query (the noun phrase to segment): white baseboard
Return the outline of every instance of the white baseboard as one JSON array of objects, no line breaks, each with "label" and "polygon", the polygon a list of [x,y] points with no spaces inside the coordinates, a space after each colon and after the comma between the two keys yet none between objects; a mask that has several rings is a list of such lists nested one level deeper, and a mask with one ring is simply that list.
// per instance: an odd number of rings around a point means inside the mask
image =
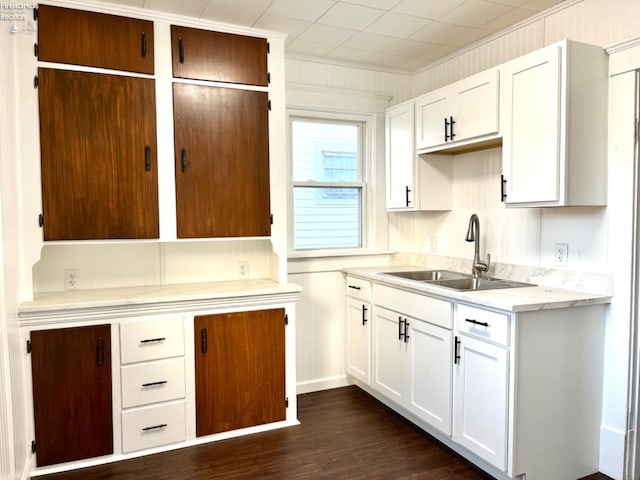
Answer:
[{"label": "white baseboard", "polygon": [[350,385],[346,375],[340,375],[338,376],[328,377],[300,382],[297,383],[297,394],[301,394],[324,390],[342,387]]},{"label": "white baseboard", "polygon": [[625,440],[625,431],[603,424],[600,430],[600,452],[599,471],[615,480],[623,480],[624,476]]}]

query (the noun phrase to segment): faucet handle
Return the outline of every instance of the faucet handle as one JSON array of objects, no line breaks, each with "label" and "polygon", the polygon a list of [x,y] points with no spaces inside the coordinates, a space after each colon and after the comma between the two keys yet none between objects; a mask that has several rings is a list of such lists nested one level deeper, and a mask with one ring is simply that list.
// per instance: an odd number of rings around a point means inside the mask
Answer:
[{"label": "faucet handle", "polygon": [[490,266],[491,260],[490,255],[491,254],[487,253],[486,268],[485,272],[486,271],[488,273]]}]

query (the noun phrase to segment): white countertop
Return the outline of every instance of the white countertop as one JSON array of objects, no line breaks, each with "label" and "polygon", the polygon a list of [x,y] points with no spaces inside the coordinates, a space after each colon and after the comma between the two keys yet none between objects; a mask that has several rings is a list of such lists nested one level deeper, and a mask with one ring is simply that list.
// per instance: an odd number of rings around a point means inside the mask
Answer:
[{"label": "white countertop", "polygon": [[374,281],[379,283],[444,297],[510,312],[520,312],[573,307],[587,305],[611,303],[611,296],[601,294],[581,292],[544,286],[533,286],[487,290],[467,291],[458,291],[422,282],[409,280],[380,274],[382,272],[422,270],[437,270],[437,268],[431,268],[423,266],[380,266],[382,267],[350,268],[342,270],[347,274]]},{"label": "white countertop", "polygon": [[159,285],[51,292],[37,294],[34,300],[21,304],[18,313],[22,320],[35,319],[58,315],[70,315],[93,310],[112,311],[135,310],[135,307],[146,308],[153,306],[157,308],[169,308],[196,309],[205,305],[217,305],[221,303],[250,301],[255,302],[263,298],[271,300],[275,297],[281,297],[289,301],[297,296],[302,290],[300,286],[292,284],[283,284],[267,279],[252,279],[248,280],[224,281],[201,283]]}]

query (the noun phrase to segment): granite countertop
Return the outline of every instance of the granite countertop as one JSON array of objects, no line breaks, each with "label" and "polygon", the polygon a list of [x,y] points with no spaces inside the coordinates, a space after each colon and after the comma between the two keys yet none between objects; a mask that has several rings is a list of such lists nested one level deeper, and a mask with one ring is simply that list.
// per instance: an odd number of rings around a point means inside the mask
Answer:
[{"label": "granite countertop", "polygon": [[387,275],[382,275],[381,272],[421,270],[434,270],[439,269],[422,266],[408,266],[390,266],[342,269],[345,273],[389,286],[405,288],[420,293],[426,293],[479,305],[511,312],[520,312],[573,307],[578,306],[610,303],[611,295],[576,291],[540,285],[512,288],[470,291],[458,291],[422,282],[404,279]]},{"label": "granite countertop", "polygon": [[71,312],[90,309],[112,309],[138,307],[153,305],[196,306],[206,302],[227,301],[231,299],[240,300],[249,298],[253,299],[265,297],[297,295],[302,290],[300,286],[292,284],[283,284],[267,279],[249,279],[251,280],[222,281],[199,283],[158,285],[49,292],[37,294],[33,301],[22,303],[19,308],[19,316],[23,319],[41,316],[49,312]]}]

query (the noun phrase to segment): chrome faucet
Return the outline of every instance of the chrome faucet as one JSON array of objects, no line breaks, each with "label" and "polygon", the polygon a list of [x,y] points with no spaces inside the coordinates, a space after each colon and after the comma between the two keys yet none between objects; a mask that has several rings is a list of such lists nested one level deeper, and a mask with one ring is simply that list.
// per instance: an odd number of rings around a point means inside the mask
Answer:
[{"label": "chrome faucet", "polygon": [[479,252],[480,250],[480,228],[478,215],[474,213],[470,216],[468,228],[465,239],[468,242],[475,242],[474,256],[472,266],[472,274],[476,277],[480,276],[482,272],[488,272],[490,264],[490,254],[487,253],[487,258],[486,263],[481,261]]}]

